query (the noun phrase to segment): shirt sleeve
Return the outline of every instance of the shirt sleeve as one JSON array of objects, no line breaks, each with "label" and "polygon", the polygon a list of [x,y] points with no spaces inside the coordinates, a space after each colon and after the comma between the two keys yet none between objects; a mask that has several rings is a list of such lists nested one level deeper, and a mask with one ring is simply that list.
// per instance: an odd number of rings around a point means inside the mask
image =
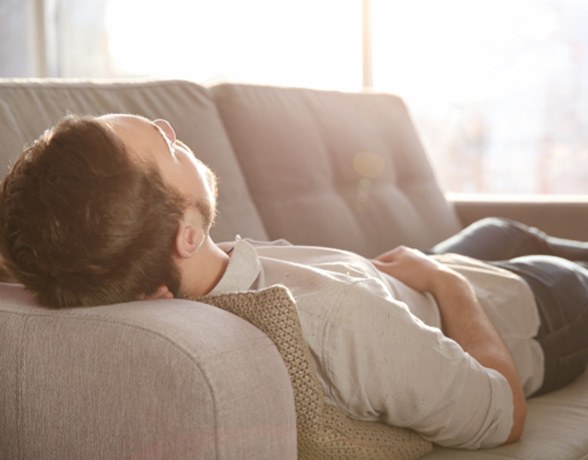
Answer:
[{"label": "shirt sleeve", "polygon": [[360,289],[346,289],[341,294],[338,308],[332,309],[324,330],[321,378],[325,387],[327,400],[345,410],[350,416],[365,420],[378,420],[393,425],[414,429],[427,439],[441,445],[472,449],[493,447],[506,441],[512,427],[514,407],[510,387],[506,379],[498,372],[482,366],[454,341],[444,336],[438,328],[428,326],[411,313],[404,303],[380,298]]}]

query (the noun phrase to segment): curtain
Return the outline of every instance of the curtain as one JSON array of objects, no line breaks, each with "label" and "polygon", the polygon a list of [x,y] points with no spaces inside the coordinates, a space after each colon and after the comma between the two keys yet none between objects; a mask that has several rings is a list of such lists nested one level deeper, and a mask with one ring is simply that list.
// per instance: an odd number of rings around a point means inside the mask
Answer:
[{"label": "curtain", "polygon": [[2,0],[0,6],[0,77],[109,77],[111,73],[106,26],[106,0]]},{"label": "curtain", "polygon": [[28,0],[1,0],[0,5],[0,77],[36,76],[38,64],[36,60],[34,25],[35,19],[33,2]]}]

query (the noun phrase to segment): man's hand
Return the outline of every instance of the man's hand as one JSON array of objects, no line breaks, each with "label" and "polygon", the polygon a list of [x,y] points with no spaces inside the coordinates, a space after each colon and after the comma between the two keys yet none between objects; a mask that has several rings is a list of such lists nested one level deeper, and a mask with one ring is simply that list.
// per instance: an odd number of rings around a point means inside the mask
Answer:
[{"label": "man's hand", "polygon": [[381,271],[397,279],[412,288],[422,292],[430,292],[435,298],[441,315],[443,332],[448,337],[454,340],[483,366],[493,369],[501,373],[509,383],[513,396],[514,410],[511,434],[505,443],[517,441],[522,434],[526,412],[526,403],[516,368],[509,350],[479,304],[472,286],[466,278],[457,272],[416,250],[401,246],[372,259],[373,264]]},{"label": "man's hand", "polygon": [[383,254],[372,260],[373,264],[381,271],[397,279],[412,288],[421,292],[429,292],[434,293],[438,279],[442,274],[451,272],[457,274],[448,267],[438,262],[419,251],[405,246],[398,246],[398,247]]}]

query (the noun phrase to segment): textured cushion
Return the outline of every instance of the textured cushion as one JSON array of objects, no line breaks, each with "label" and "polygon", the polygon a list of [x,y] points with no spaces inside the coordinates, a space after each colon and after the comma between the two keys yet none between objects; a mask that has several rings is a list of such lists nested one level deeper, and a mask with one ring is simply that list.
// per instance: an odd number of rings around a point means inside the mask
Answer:
[{"label": "textured cushion", "polygon": [[454,212],[441,192],[404,105],[400,99],[390,95],[329,92],[300,89],[224,84],[210,89],[233,144],[250,190],[270,238],[287,238],[293,243],[319,245],[350,249],[369,258],[400,243],[425,248],[459,230],[459,224]]},{"label": "textured cushion", "polygon": [[432,445],[410,430],[392,427],[381,423],[356,421],[347,417],[338,408],[324,404],[322,391],[309,351],[303,340],[302,331],[294,300],[287,289],[282,286],[274,286],[261,290],[204,297],[197,300],[218,306],[246,319],[266,333],[276,345],[288,369],[294,391],[297,421],[298,451],[300,460],[308,459],[319,460],[346,460],[387,459],[406,460],[418,458],[431,450]]},{"label": "textured cushion", "polygon": [[220,210],[217,225],[213,230],[213,236],[218,240],[233,240],[236,234],[263,240],[267,236],[250,196],[217,110],[206,89],[193,83],[180,81],[81,82],[63,80],[49,81],[45,80],[0,81],[0,172],[1,179],[8,170],[7,164],[16,158],[26,144],[37,138],[44,130],[68,113],[99,115],[106,113],[133,113],[151,118],[165,118],[173,125],[178,137],[193,149],[195,153],[219,175],[221,183],[219,201]]}]

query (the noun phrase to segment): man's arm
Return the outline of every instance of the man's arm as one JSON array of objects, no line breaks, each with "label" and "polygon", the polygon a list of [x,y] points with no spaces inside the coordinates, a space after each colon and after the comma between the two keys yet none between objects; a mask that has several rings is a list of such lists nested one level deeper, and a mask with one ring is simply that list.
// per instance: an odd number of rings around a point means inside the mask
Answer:
[{"label": "man's arm", "polygon": [[401,246],[378,257],[372,261],[377,268],[418,291],[431,293],[436,299],[441,315],[443,332],[448,337],[454,340],[483,366],[496,370],[506,378],[512,391],[514,404],[513,425],[505,444],[514,442],[520,439],[524,426],[526,411],[526,401],[512,357],[502,339],[479,304],[471,285],[462,275],[415,250]]}]

